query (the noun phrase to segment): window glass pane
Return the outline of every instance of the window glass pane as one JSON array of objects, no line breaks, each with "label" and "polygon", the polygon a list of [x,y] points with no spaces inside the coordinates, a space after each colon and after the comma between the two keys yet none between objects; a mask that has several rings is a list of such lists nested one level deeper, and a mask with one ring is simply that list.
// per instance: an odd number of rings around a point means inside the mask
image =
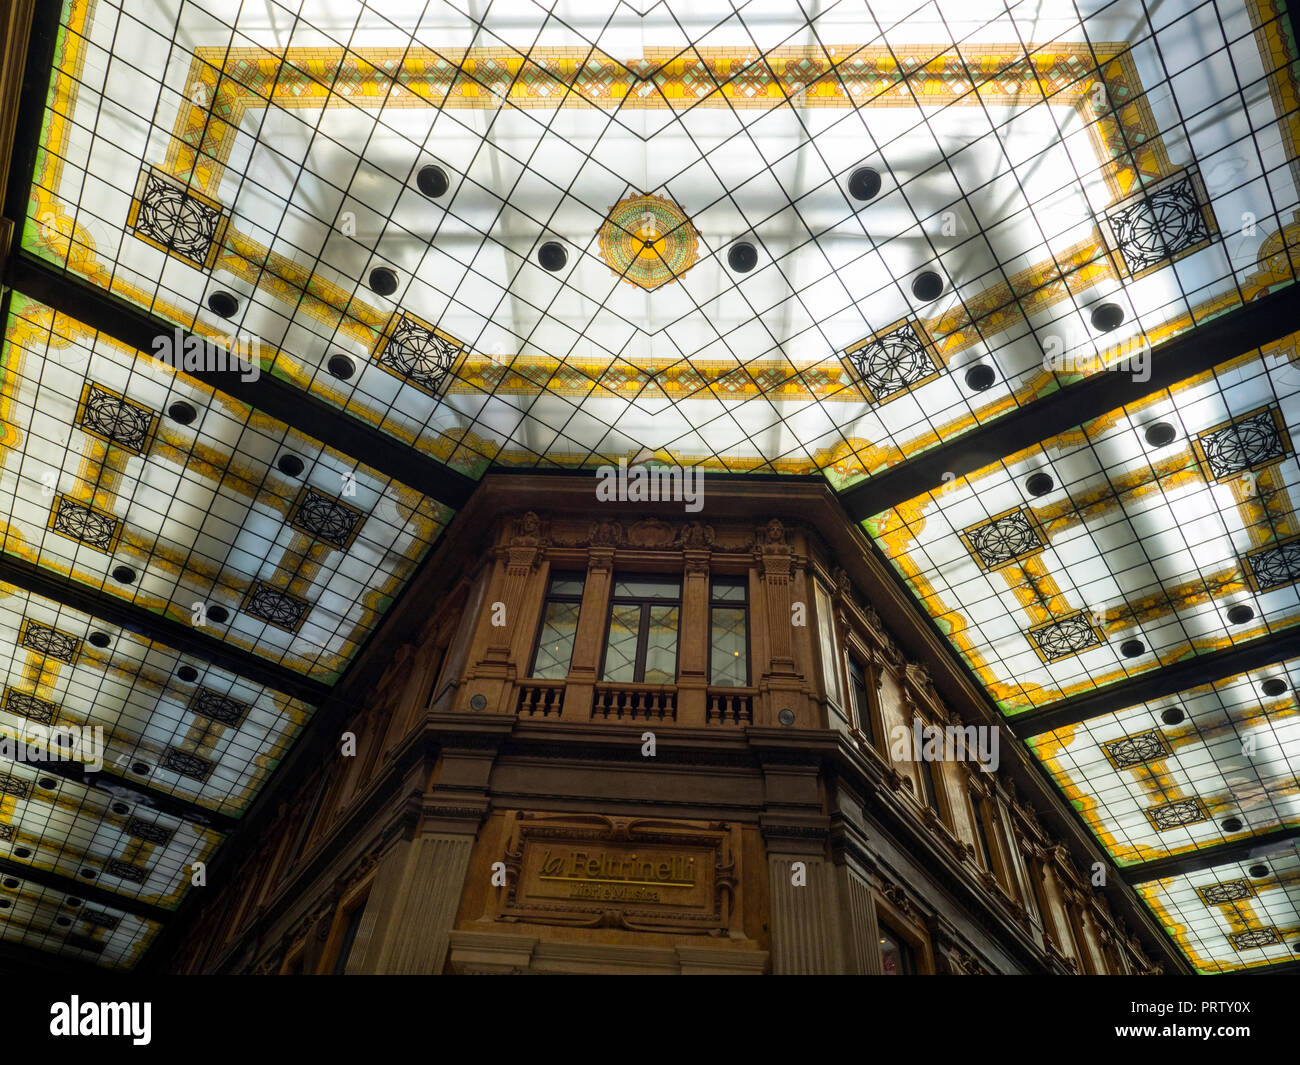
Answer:
[{"label": "window glass pane", "polygon": [[332,975],[341,975],[345,974],[347,964],[364,911],[364,902],[354,907],[348,915],[343,937],[332,970]]},{"label": "window glass pane", "polygon": [[823,669],[828,697],[837,704],[842,702],[838,685],[838,674],[833,619],[829,597],[818,583],[815,589],[817,609],[817,624],[823,661]]},{"label": "window glass pane", "polygon": [[984,868],[991,872],[994,870],[988,839],[985,831],[983,806],[978,794],[971,792],[970,797],[974,818],[975,830],[984,862]]},{"label": "window glass pane", "polygon": [[716,607],[712,609],[710,683],[716,686],[744,686],[748,683],[746,644],[746,611],[742,609]]},{"label": "window glass pane", "polygon": [[733,578],[715,578],[712,585],[712,597],[714,601],[733,602],[745,602],[747,581],[741,577]]},{"label": "window glass pane", "polygon": [[640,617],[640,607],[633,605],[616,605],[612,608],[603,678],[608,681],[629,682],[635,680],[635,663]]},{"label": "window glass pane", "polygon": [[857,726],[870,742],[875,743],[874,725],[871,715],[864,668],[857,659],[849,658],[849,668]]},{"label": "window glass pane", "polygon": [[653,606],[648,608],[650,617],[645,664],[644,683],[674,683],[676,679],[676,660],[679,608],[675,606]]},{"label": "window glass pane", "polygon": [[559,596],[570,596],[581,597],[583,590],[584,581],[582,575],[566,574],[556,574],[551,577],[548,595]]},{"label": "window glass pane", "polygon": [[613,593],[613,598],[639,598],[680,599],[680,580],[669,580],[653,579],[622,579],[616,580]]},{"label": "window glass pane", "polygon": [[912,975],[916,972],[912,947],[886,924],[880,922],[880,941],[882,961],[882,975]]},{"label": "window glass pane", "polygon": [[568,672],[576,635],[580,604],[575,602],[547,602],[545,610],[544,620],[536,655],[532,677],[544,679],[563,679]]}]

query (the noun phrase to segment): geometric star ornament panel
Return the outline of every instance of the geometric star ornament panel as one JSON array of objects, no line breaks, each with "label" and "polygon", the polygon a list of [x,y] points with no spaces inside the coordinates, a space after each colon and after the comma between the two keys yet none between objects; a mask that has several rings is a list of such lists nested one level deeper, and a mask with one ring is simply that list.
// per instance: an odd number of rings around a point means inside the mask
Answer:
[{"label": "geometric star ornament panel", "polygon": [[1040,551],[1046,546],[1046,539],[1032,513],[1026,508],[1016,508],[962,531],[962,538],[973,555],[986,569],[994,570]]},{"label": "geometric star ornament panel", "polygon": [[1189,171],[1141,192],[1107,212],[1106,223],[1113,245],[1118,249],[1126,271],[1132,278],[1140,277],[1207,246],[1217,228],[1198,173]]},{"label": "geometric star ornament panel", "polygon": [[229,220],[217,202],[184,186],[169,176],[151,167],[146,167],[140,173],[136,198],[132,203],[126,224],[136,237],[197,267],[207,269],[214,266]]},{"label": "geometric star ornament panel", "polygon": [[920,322],[902,320],[873,337],[867,338],[846,349],[844,354],[869,402],[880,403],[909,391],[916,386],[938,376],[940,369],[932,344]]}]

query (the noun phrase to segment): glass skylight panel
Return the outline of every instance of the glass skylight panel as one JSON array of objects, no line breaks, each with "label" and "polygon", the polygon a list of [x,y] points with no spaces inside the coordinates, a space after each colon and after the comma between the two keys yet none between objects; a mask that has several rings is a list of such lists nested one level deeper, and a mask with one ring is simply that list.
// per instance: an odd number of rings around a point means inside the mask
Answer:
[{"label": "glass skylight panel", "polygon": [[[572,387],[584,378],[631,396],[674,366],[692,379],[665,392],[690,428],[652,445],[654,421],[632,406],[619,413],[617,438],[722,468],[822,470],[840,487],[1113,363],[1129,345],[1163,340],[1267,287],[1294,279],[1281,247],[1296,204],[1294,115],[1275,111],[1286,25],[1225,0],[1174,22],[1108,7],[1079,21],[1074,4],[901,5],[876,14],[790,10],[770,19],[758,8],[620,13],[612,21],[574,10],[502,12],[494,2],[476,27],[452,5],[436,7],[415,27],[403,12],[367,13],[357,26],[328,7],[232,9],[223,22],[177,0],[175,41],[159,49],[155,18],[70,0],[63,12],[69,43],[51,101],[55,117],[39,170],[24,246],[88,276],[98,269],[116,293],[183,324],[222,325],[203,305],[213,288],[231,289],[241,301],[236,323],[260,335],[287,379],[475,477],[491,463],[592,465],[610,458],[602,439],[566,433],[572,406],[608,418]],[[645,191],[669,197],[696,233],[698,261],[647,296],[603,262],[597,234],[616,201]],[[775,451],[753,436],[695,451],[697,397],[751,398],[779,387],[765,366],[781,366],[783,413],[821,402],[838,424],[834,442]],[[864,397],[845,350],[910,317],[934,343],[934,371],[905,392]],[[449,358],[421,380],[384,369],[381,344],[404,313],[449,337]],[[153,171],[199,235],[185,255],[140,237],[144,173]],[[744,276],[727,268],[725,250],[740,238],[757,242],[758,268]],[[868,204],[845,192],[854,169],[875,167],[883,186]],[[1107,300],[1124,309],[1124,324],[1100,338],[1088,319]],[[568,265],[551,276],[533,258],[546,238],[565,245]],[[918,303],[907,287],[927,267],[944,281],[939,299]],[[417,169],[441,166],[448,188],[433,198],[414,187]],[[976,360],[994,367],[993,384],[975,393],[962,380]],[[542,395],[523,421],[505,422],[491,410]],[[393,269],[399,288],[387,298],[369,284],[374,268]],[[340,382],[325,366],[338,352],[352,357],[357,372]],[[1043,364],[1053,337],[1077,363],[1062,369]],[[485,396],[481,418],[459,413],[465,395]],[[402,68],[371,61],[376,49],[401,50]],[[302,49],[339,48],[335,65]],[[545,403],[545,392],[569,394],[573,404]],[[1024,79],[1026,47],[1041,75]],[[537,450],[535,424],[551,442]]]}]

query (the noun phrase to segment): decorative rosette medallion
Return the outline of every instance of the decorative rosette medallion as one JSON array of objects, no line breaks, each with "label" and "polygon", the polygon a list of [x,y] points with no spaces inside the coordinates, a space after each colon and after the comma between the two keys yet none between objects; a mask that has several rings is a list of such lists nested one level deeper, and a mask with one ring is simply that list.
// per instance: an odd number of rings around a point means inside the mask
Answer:
[{"label": "decorative rosette medallion", "polygon": [[614,206],[599,231],[600,253],[607,265],[626,280],[648,290],[654,289],[681,276],[697,261],[698,236],[683,211],[670,200],[653,195],[624,198]]}]

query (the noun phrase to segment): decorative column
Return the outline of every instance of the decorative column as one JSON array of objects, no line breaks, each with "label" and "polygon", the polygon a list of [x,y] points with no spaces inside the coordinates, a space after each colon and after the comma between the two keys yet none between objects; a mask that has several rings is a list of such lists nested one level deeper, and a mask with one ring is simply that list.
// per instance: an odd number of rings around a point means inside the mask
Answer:
[{"label": "decorative column", "polygon": [[600,679],[602,652],[609,609],[615,553],[624,540],[624,529],[617,520],[606,519],[592,524],[588,537],[588,560],[575,643],[566,682],[564,705],[561,717],[567,721],[590,722],[595,683]]},{"label": "decorative column", "polygon": [[[793,572],[792,550],[786,540],[785,528],[778,519],[772,518],[758,536],[754,551],[760,577],[768,641],[768,659],[757,683],[761,696],[755,710],[755,725],[774,726],[781,724],[780,711],[789,710],[794,714],[793,726],[797,728],[817,728],[820,723],[806,683],[796,666],[792,635],[793,622],[791,589]],[[812,604],[804,602],[803,617],[810,621],[813,616]]]},{"label": "decorative column", "polygon": [[706,724],[708,675],[710,647],[710,551],[714,538],[713,529],[699,522],[692,522],[682,528],[680,538],[683,549],[683,574],[682,613],[679,646],[677,721],[679,725],[702,727]]},{"label": "decorative column", "polygon": [[[512,644],[526,630],[521,616],[543,555],[545,544],[541,521],[534,512],[530,511],[512,522],[513,529],[508,542],[497,546],[494,573],[487,598],[480,612],[475,663],[466,674],[466,683],[459,694],[456,709],[461,712],[514,713],[514,684],[519,671]],[[493,625],[493,618],[504,613],[505,624]],[[473,706],[473,700],[480,695],[485,701],[482,706]]]}]

